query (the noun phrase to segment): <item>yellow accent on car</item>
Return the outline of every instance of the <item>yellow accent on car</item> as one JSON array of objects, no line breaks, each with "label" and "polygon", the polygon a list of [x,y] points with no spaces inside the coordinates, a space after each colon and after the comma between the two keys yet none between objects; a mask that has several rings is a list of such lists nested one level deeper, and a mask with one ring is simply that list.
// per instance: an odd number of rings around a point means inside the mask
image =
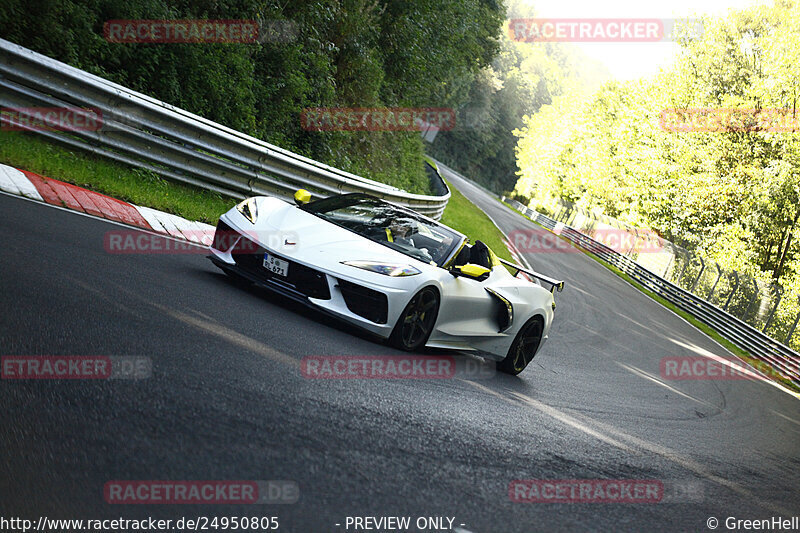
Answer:
[{"label": "yellow accent on car", "polygon": [[298,205],[302,205],[308,203],[311,199],[311,193],[304,189],[300,189],[295,192],[294,197],[295,203]]},{"label": "yellow accent on car", "polygon": [[456,267],[461,273],[466,275],[472,277],[478,278],[487,274],[491,272],[491,270],[482,266],[471,263]]},{"label": "yellow accent on car", "polygon": [[499,266],[501,265],[499,258],[494,252],[494,251],[487,247],[489,251],[490,261],[490,263],[492,267]]},{"label": "yellow accent on car", "polygon": [[385,229],[385,230],[388,242],[394,242],[391,230],[388,228]]}]

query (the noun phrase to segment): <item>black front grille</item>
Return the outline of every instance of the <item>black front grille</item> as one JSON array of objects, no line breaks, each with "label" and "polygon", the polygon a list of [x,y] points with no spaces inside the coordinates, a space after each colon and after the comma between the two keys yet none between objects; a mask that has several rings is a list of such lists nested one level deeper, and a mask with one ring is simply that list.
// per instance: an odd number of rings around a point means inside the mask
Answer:
[{"label": "black front grille", "polygon": [[340,279],[338,283],[347,306],[350,311],[366,319],[376,323],[383,324],[387,323],[388,307],[388,299],[386,294]]},{"label": "black front grille", "polygon": [[269,252],[272,255],[288,262],[287,277],[280,276],[269,271],[263,266],[264,254],[268,251],[246,237],[242,237],[231,252],[232,256],[238,267],[266,281],[274,281],[290,287],[308,297],[319,299],[331,299],[328,283],[325,275],[314,269]]}]

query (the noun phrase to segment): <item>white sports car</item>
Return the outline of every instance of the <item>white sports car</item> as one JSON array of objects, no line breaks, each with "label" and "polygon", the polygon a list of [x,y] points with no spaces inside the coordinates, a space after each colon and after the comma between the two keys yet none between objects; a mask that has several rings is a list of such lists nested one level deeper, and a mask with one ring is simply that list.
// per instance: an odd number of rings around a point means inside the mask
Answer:
[{"label": "white sports car", "polygon": [[[539,350],[551,326],[555,310],[554,289],[561,290],[564,283],[501,260],[480,240],[470,245],[466,236],[425,216],[365,194],[338,195],[310,202],[310,194],[302,189],[295,194],[296,206],[274,197],[250,197],[220,217],[209,257],[223,271],[302,302],[390,341],[394,346],[410,352],[426,347],[471,351],[498,362],[497,369],[515,375],[522,371]],[[534,282],[514,276],[502,264],[533,277]],[[540,280],[552,286],[549,291],[542,287]]]}]

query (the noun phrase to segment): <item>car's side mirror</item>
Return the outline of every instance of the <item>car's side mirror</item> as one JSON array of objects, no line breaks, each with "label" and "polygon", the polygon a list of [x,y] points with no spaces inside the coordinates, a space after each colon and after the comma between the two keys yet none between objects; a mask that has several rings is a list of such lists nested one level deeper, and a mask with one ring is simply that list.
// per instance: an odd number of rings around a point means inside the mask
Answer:
[{"label": "car's side mirror", "polygon": [[480,281],[484,281],[489,277],[491,270],[480,265],[470,263],[465,265],[455,266],[450,269],[451,274],[457,277],[461,276]]},{"label": "car's side mirror", "polygon": [[310,192],[304,189],[300,189],[295,192],[294,197],[295,203],[299,206],[303,205],[309,202],[311,198]]}]

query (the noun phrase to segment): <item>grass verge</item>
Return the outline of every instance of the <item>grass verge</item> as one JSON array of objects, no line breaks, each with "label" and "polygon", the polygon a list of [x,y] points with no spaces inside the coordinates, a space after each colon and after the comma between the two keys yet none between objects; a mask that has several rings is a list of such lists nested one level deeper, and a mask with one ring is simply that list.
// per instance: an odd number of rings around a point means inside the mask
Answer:
[{"label": "grass verge", "polygon": [[[598,257],[576,246],[570,241],[564,237],[558,236],[569,245],[577,249],[606,268],[641,292],[684,319],[735,355],[755,368],[765,370],[765,363],[754,357],[747,351],[741,348],[723,336],[716,330],[657,294],[651,291],[613,265]],[[800,386],[792,381],[783,377],[770,375],[769,371],[764,373],[770,378],[793,391],[800,392]],[[541,226],[526,215],[513,207],[503,203],[504,205],[535,224]]]},{"label": "grass verge", "polygon": [[504,243],[504,236],[487,215],[447,181],[445,180],[451,192],[451,196],[443,214],[441,222],[468,236],[472,242],[479,239],[483,242],[500,257],[509,261],[515,262]]},{"label": "grass verge", "polygon": [[[86,153],[76,151],[31,135],[18,132],[0,131],[0,162],[105,194],[131,203],[172,213],[190,219],[215,224],[219,216],[235,204],[236,200],[207,190],[166,180],[149,171],[134,168]],[[501,257],[510,261],[511,257],[503,241],[503,235],[486,215],[454,187],[450,187],[451,198],[442,218],[443,222],[470,237],[473,241],[479,239],[485,243]]]},{"label": "grass verge", "polygon": [[219,216],[236,204],[235,199],[195,187],[165,180],[150,171],[138,169],[55,144],[28,134],[0,130],[0,162],[95,191],[135,204],[169,212],[189,219],[215,224]]},{"label": "grass verge", "polygon": [[800,392],[800,386],[788,379],[778,376],[769,376],[770,372],[765,368],[765,363],[754,357],[748,352],[722,336],[719,332],[655,293],[649,290],[617,268],[592,254],[586,254],[643,293],[680,316],[724,347],[732,353],[755,368],[760,370],[779,383],[796,392]]}]

